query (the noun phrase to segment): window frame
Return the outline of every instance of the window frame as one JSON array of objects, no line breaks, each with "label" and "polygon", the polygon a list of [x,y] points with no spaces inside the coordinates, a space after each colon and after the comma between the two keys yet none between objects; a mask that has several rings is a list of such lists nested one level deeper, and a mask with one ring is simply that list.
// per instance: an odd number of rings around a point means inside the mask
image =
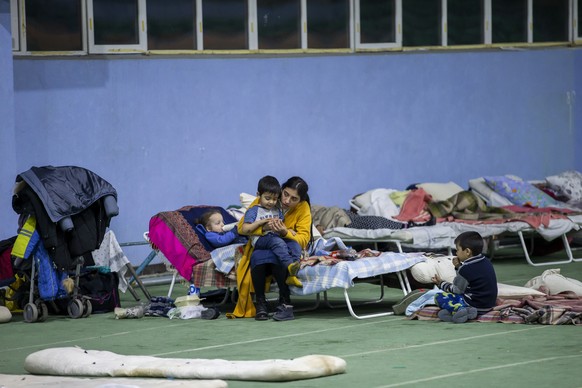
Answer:
[{"label": "window frame", "polygon": [[124,54],[147,53],[147,23],[146,0],[136,0],[137,4],[138,40],[138,44],[129,44],[125,45],[121,44],[115,45],[104,44],[106,45],[95,44],[94,15],[94,0],[86,0],[87,5],[86,20],[86,26],[88,41],[88,54]]},{"label": "window frame", "polygon": [[19,16],[20,12],[20,8],[17,0],[10,0],[11,20],[12,52],[15,53],[20,52],[21,33]]},{"label": "window frame", "polygon": [[[79,0],[81,5],[81,32],[82,50],[63,51],[29,51],[27,47],[27,37],[26,33],[27,29],[26,12],[26,0],[10,0],[11,14],[11,24],[13,40],[13,55],[20,56],[71,56],[88,55],[87,39],[87,28],[86,19],[87,9],[85,0]],[[14,51],[14,38],[16,36],[18,49]]]},{"label": "window frame", "polygon": [[[168,55],[182,53],[186,54],[193,53],[198,53],[202,51],[202,46],[203,42],[202,35],[202,0],[194,0],[194,5],[195,17],[192,21],[193,25],[193,30],[195,34],[196,44],[196,49],[149,49],[149,42],[146,40],[147,52],[147,53],[152,54],[166,54]],[[146,27],[145,31],[147,40],[148,31],[147,14],[147,0],[145,5],[146,9],[145,25]]]},{"label": "window frame", "polygon": [[483,10],[483,17],[481,26],[483,30],[481,31],[483,39],[480,43],[463,44],[451,45],[447,42],[449,41],[448,37],[449,33],[448,22],[448,0],[442,0],[442,10],[444,30],[443,31],[443,47],[451,49],[458,49],[477,48],[482,47],[487,44],[487,27],[488,25],[487,20],[487,15],[488,3],[489,5],[489,10],[491,10],[491,5],[490,0],[482,0]]},{"label": "window frame", "polygon": [[571,39],[574,44],[582,44],[582,32],[578,36],[578,31],[580,20],[578,20],[578,13],[580,8],[582,8],[582,0],[573,0],[571,9],[572,7],[571,27],[572,35]]},{"label": "window frame", "polygon": [[354,22],[355,26],[354,31],[354,51],[381,51],[386,49],[391,50],[397,50],[402,49],[402,0],[393,0],[395,4],[395,42],[367,43],[361,43],[361,23],[360,0],[354,0],[355,5],[354,8]]}]

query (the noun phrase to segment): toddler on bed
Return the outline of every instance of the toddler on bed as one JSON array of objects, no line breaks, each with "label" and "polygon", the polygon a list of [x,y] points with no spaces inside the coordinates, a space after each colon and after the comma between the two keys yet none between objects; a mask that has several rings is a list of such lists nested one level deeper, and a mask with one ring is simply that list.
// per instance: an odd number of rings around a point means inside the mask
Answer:
[{"label": "toddler on bed", "polygon": [[[296,276],[300,266],[300,258],[302,250],[299,244],[295,241],[288,239],[284,239],[272,231],[272,225],[275,223],[283,223],[284,217],[279,202],[282,190],[278,180],[272,176],[265,176],[259,180],[258,184],[257,195],[259,198],[259,203],[251,207],[246,211],[241,229],[241,233],[249,236],[252,245],[255,249],[262,250],[269,250],[276,256],[283,266],[288,269],[289,275],[286,281],[287,284],[302,287],[302,284]],[[262,234],[251,234],[261,227],[262,227]]]},{"label": "toddler on bed", "polygon": [[236,243],[246,243],[247,239],[243,236],[239,236],[238,232],[236,227],[224,232],[224,219],[219,209],[211,209],[204,213],[200,218],[196,227],[197,230],[204,235],[206,239],[213,248],[217,248]]},{"label": "toddler on bed", "polygon": [[453,260],[457,274],[451,283],[444,281],[436,273],[432,278],[433,283],[437,285],[442,291],[437,293],[434,298],[435,304],[442,308],[437,315],[442,320],[447,322],[462,323],[474,319],[480,314],[485,313],[495,306],[497,297],[498,289],[495,271],[489,259],[482,254],[483,246],[483,240],[480,234],[476,232],[463,232],[455,240],[457,255]]}]

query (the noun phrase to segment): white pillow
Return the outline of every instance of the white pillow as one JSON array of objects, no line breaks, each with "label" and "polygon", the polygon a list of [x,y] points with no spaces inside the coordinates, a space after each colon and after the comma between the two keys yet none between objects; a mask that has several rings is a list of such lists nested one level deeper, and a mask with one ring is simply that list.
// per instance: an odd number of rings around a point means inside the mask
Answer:
[{"label": "white pillow", "polygon": [[250,205],[256,198],[256,197],[257,196],[242,192],[239,197],[241,205],[244,209],[248,209]]},{"label": "white pillow", "polygon": [[520,299],[529,296],[545,296],[546,294],[532,288],[527,287],[523,287],[505,284],[501,283],[497,283],[498,285],[498,297],[505,299]]},{"label": "white pillow", "polygon": [[416,264],[409,269],[414,279],[423,284],[432,284],[432,277],[437,273],[441,279],[448,282],[452,282],[456,274],[452,260],[453,256],[441,256],[439,257],[427,257],[427,260]]},{"label": "white pillow", "polygon": [[433,201],[444,201],[448,199],[454,195],[460,192],[466,190],[462,188],[462,187],[451,181],[447,183],[424,183],[416,185],[418,187],[423,189],[432,196]]},{"label": "white pillow", "polygon": [[565,277],[560,274],[560,269],[549,269],[544,271],[541,276],[534,277],[525,284],[525,287],[530,287],[536,289],[545,288],[550,295],[554,295],[566,291],[571,291],[575,293],[579,296],[582,296],[582,282],[575,279]]},{"label": "white pillow", "polygon": [[361,215],[382,216],[380,217],[390,218],[399,214],[400,210],[398,206],[394,203],[389,195],[397,190],[379,188],[367,192],[354,198],[354,199],[350,201],[351,206],[357,209],[357,214]]},{"label": "white pillow", "polygon": [[12,317],[12,315],[10,311],[7,307],[3,306],[0,306],[0,323],[6,323],[10,321]]},{"label": "white pillow", "polygon": [[570,171],[566,171],[558,175],[546,177],[546,180],[551,188],[555,190],[560,194],[563,195],[573,202],[582,202],[582,173],[572,170]]},{"label": "white pillow", "polygon": [[473,179],[469,180],[469,187],[474,191],[486,199],[487,205],[495,207],[510,206],[514,204],[506,198],[496,192],[487,185],[483,177]]}]

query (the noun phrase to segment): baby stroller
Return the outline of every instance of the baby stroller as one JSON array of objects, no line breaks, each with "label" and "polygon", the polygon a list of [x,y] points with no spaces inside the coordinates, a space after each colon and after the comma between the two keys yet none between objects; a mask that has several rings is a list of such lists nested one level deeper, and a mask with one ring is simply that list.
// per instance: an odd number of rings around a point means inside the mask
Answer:
[{"label": "baby stroller", "polygon": [[[81,269],[87,261],[92,261],[91,252],[99,247],[112,218],[118,214],[117,193],[111,185],[96,174],[84,168],[72,166],[54,167],[33,167],[17,176],[12,205],[15,212],[20,215],[18,236],[11,254],[16,257],[15,267],[26,279],[26,286],[30,286],[28,301],[23,308],[24,321],[28,322],[45,321],[48,315],[47,303],[59,299],[69,298],[67,312],[71,318],[88,317],[92,311],[90,298],[79,294],[79,280]],[[72,295],[65,289],[63,280],[71,274],[73,280]]]}]

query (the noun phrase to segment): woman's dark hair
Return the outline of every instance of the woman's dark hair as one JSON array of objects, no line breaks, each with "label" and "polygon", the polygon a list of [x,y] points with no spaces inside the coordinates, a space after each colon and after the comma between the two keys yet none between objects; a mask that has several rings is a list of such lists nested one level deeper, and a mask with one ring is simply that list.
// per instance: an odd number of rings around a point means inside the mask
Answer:
[{"label": "woman's dark hair", "polygon": [[[298,194],[301,201],[306,201],[311,208],[310,199],[308,193],[309,188],[307,183],[301,178],[297,176],[295,176],[288,179],[282,186],[282,190],[288,188],[296,190]],[[310,244],[313,244],[313,217],[312,219],[310,229]]]},{"label": "woman's dark hair", "polygon": [[459,234],[454,241],[454,243],[459,245],[463,249],[469,248],[474,256],[482,254],[484,243],[482,236],[478,232],[470,231]]},{"label": "woman's dark hair", "polygon": [[301,201],[307,201],[308,204],[310,204],[310,201],[308,193],[308,185],[301,177],[295,176],[290,178],[282,185],[282,189],[289,188],[296,190],[298,194]]},{"label": "woman's dark hair", "polygon": [[259,181],[257,190],[260,196],[265,193],[271,193],[280,196],[282,191],[281,186],[279,182],[275,177],[271,176],[263,176]]}]

